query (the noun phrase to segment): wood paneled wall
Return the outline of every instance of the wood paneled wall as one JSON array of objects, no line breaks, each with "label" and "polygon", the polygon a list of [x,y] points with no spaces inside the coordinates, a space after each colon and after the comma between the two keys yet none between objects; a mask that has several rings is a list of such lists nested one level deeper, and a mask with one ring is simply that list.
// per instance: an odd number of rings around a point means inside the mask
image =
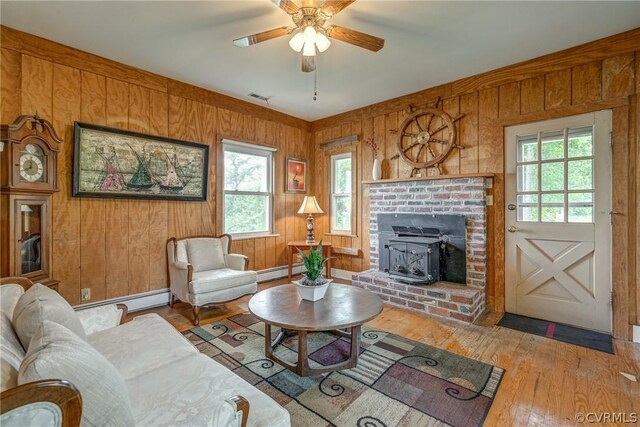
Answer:
[{"label": "wood paneled wall", "polygon": [[[383,156],[383,178],[409,177],[410,167],[400,160],[389,160],[396,152],[396,130],[408,114],[407,106],[422,107],[439,97],[443,98],[443,109],[452,115],[464,113],[465,117],[458,122],[459,141],[466,149],[455,150],[443,165],[443,174],[494,173],[494,206],[488,208],[488,227],[490,231],[488,250],[489,267],[487,292],[489,305],[500,311],[504,310],[504,126],[537,121],[606,109],[613,109],[613,210],[619,212],[613,223],[614,332],[616,337],[629,338],[631,324],[640,324],[640,264],[637,250],[640,240],[637,226],[640,221],[639,197],[640,173],[637,167],[640,159],[639,140],[640,76],[640,28],[622,34],[536,59],[317,121],[313,123],[316,166],[314,190],[322,207],[329,211],[329,181],[321,143],[357,133],[361,140],[374,136]],[[362,249],[359,257],[340,256],[335,265],[339,268],[355,271],[369,268],[368,187],[361,184],[356,187],[358,225],[354,236],[323,236],[337,245]],[[357,174],[359,182],[370,180],[373,160],[371,150],[360,143]],[[329,231],[328,214],[317,218],[319,232],[325,233]]]},{"label": "wood paneled wall", "polygon": [[[304,238],[304,217],[296,214],[304,196],[284,193],[284,162],[287,155],[309,158],[309,123],[284,114],[148,73],[4,27],[2,26],[0,122],[10,123],[20,114],[37,114],[50,120],[59,134],[64,136],[59,163],[58,185],[61,191],[53,195],[53,277],[61,281],[60,292],[72,304],[80,304],[80,288],[91,288],[91,302],[166,288],[166,241],[169,237],[221,233],[217,185],[221,178],[217,166],[217,135],[252,141],[277,148],[275,174],[275,237],[233,241],[233,250],[249,256],[251,268],[261,270],[286,264],[286,241]],[[71,197],[73,134],[73,124],[76,120],[207,144],[210,148],[209,196],[207,202],[187,202],[76,198]]]}]

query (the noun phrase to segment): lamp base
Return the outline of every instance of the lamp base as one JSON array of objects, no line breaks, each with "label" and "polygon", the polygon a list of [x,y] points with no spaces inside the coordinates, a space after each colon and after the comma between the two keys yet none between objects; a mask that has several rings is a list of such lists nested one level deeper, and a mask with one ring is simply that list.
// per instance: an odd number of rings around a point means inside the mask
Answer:
[{"label": "lamp base", "polygon": [[306,227],[307,229],[306,244],[315,244],[314,229],[314,220],[312,216],[312,214],[308,214]]}]

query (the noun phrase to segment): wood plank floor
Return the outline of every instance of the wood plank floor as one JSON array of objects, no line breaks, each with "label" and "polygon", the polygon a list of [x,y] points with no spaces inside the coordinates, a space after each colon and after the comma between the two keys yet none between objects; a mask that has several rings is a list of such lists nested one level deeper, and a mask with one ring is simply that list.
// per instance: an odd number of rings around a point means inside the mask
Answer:
[{"label": "wood plank floor", "polygon": [[[614,344],[616,356],[513,330],[495,326],[501,315],[497,313],[487,313],[475,326],[439,319],[386,305],[381,315],[367,324],[373,327],[382,329],[468,357],[504,368],[506,372],[484,426],[553,426],[580,425],[576,421],[576,413],[626,413],[629,420],[633,413],[640,415],[640,382],[633,382],[621,376],[620,371],[630,373],[640,379],[640,345],[616,340]],[[179,302],[173,309],[167,306],[145,311],[156,312],[182,332],[192,328],[190,306]],[[248,296],[231,303],[201,310],[201,324],[207,323],[247,311]],[[286,279],[259,285],[259,290],[285,283]],[[135,317],[143,312],[130,314]]]}]

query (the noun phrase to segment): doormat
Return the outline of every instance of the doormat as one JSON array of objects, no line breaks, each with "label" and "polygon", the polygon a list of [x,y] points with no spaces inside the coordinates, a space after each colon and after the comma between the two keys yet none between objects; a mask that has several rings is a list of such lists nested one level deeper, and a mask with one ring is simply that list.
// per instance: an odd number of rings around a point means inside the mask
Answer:
[{"label": "doormat", "polygon": [[609,334],[602,333],[583,329],[559,323],[552,322],[509,313],[506,313],[496,325],[536,335],[541,336],[607,353],[614,354],[612,338]]},{"label": "doormat", "polygon": [[[292,427],[361,426],[389,427],[396,426],[481,426],[491,406],[504,373],[503,369],[397,335],[363,326],[361,334],[361,352],[355,368],[309,377],[301,377],[264,357],[264,323],[247,313],[191,329],[184,334],[204,354],[223,365],[271,397],[290,413]],[[350,345],[347,339],[323,332],[308,334],[309,355],[311,366],[334,364],[348,357]],[[294,364],[297,359],[297,336],[289,336],[275,350],[276,355]]]}]

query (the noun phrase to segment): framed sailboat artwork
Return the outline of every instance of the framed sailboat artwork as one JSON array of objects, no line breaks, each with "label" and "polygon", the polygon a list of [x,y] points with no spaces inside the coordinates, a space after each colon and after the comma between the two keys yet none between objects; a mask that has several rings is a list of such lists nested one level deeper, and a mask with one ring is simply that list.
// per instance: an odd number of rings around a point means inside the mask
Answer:
[{"label": "framed sailboat artwork", "polygon": [[207,197],[209,147],[207,145],[133,132],[75,121],[74,131],[73,197],[84,197],[126,198],[204,201]]}]

